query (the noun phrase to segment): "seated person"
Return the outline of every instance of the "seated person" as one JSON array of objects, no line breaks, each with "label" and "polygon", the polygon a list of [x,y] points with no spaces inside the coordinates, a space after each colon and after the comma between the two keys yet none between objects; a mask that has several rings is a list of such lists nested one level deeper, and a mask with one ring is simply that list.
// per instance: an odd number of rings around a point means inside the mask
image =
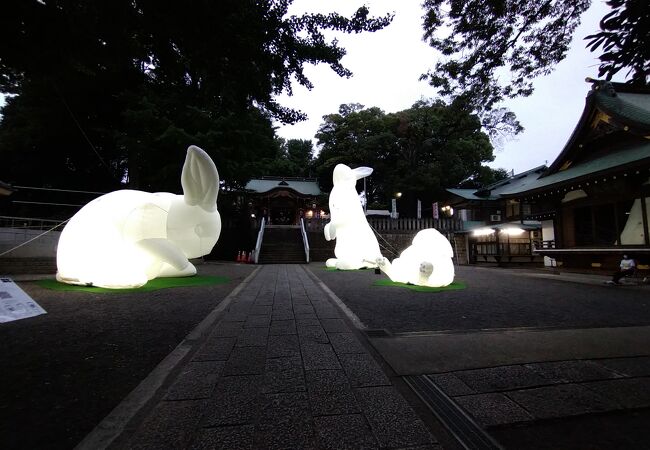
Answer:
[{"label": "seated person", "polygon": [[615,284],[621,284],[620,279],[626,276],[629,276],[633,274],[635,269],[635,261],[627,255],[623,255],[623,258],[620,263],[620,269],[613,274],[612,282]]}]

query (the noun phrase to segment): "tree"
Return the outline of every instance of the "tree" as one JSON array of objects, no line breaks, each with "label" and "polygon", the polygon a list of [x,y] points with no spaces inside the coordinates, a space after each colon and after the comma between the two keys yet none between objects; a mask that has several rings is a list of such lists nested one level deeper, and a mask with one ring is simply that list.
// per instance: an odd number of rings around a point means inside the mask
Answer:
[{"label": "tree", "polygon": [[[277,104],[275,94],[290,90],[293,79],[309,89],[312,85],[304,72],[305,64],[328,64],[340,77],[352,75],[340,62],[345,53],[336,40],[327,40],[325,32],[332,30],[348,33],[372,32],[388,25],[392,17],[371,18],[368,8],[361,7],[349,18],[336,13],[288,16],[291,0],[225,0],[217,4],[192,0],[188,2],[69,0],[14,0],[4,6],[0,26],[0,92],[11,94],[0,124],[0,156],[17,165],[1,167],[0,177],[11,181],[54,184],[63,187],[83,186],[87,189],[110,189],[127,179],[131,188],[165,184],[172,166],[183,159],[183,148],[192,143],[203,145],[217,163],[222,178],[235,187],[264,170],[260,162],[276,154],[272,119],[289,123],[304,119],[304,114]],[[45,165],[25,167],[25,157]]]},{"label": "tree", "polygon": [[353,166],[367,165],[374,169],[373,173],[366,181],[368,203],[388,205],[397,192],[403,193],[397,205],[403,215],[414,216],[418,199],[426,205],[441,198],[446,187],[454,186],[462,181],[483,171],[482,163],[493,160],[492,146],[487,135],[481,131],[481,124],[477,116],[441,101],[420,101],[407,110],[387,115],[378,108],[363,109],[342,107],[339,114],[326,115],[316,137],[322,148],[316,163],[323,191],[331,189],[331,175],[334,166],[340,162]]},{"label": "tree", "polygon": [[612,8],[611,12],[604,16],[600,23],[601,32],[585,37],[588,41],[588,48],[593,52],[602,47],[603,52],[600,57],[599,77],[605,76],[606,80],[611,80],[613,76],[623,69],[628,69],[626,76],[630,78],[631,82],[638,84],[647,84],[650,80],[650,9],[646,0],[611,0],[606,3]]},{"label": "tree", "polygon": [[278,138],[277,152],[272,159],[265,161],[261,175],[295,177],[311,177],[313,165],[313,143],[309,140],[294,139],[286,140]]},{"label": "tree", "polygon": [[479,189],[487,186],[499,181],[509,178],[512,175],[506,169],[502,168],[493,169],[488,166],[481,166],[478,171],[469,178],[465,180],[458,185],[460,188],[473,189]]},{"label": "tree", "polygon": [[[496,108],[503,99],[529,95],[533,92],[532,79],[550,73],[559,62],[565,58],[572,37],[582,15],[591,4],[591,0],[545,0],[541,2],[530,0],[424,0],[424,37],[432,47],[443,55],[444,59],[438,62],[433,70],[422,76],[439,89],[444,97],[464,103],[467,108],[480,114],[487,129],[492,133],[516,133],[522,130],[512,113],[505,115]],[[623,68],[629,68],[634,82],[647,83],[650,72],[648,65],[650,42],[650,13],[646,0],[612,0],[607,3],[615,10],[601,20],[602,32],[587,37],[591,51],[602,47],[600,74],[609,78]],[[497,132],[496,123],[502,128]]]}]

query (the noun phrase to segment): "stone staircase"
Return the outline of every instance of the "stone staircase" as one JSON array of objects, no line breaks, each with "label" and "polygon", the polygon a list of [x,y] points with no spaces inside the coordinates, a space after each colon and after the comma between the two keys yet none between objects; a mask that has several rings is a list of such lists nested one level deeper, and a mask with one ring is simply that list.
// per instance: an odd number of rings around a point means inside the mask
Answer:
[{"label": "stone staircase", "polygon": [[293,226],[272,226],[265,228],[263,241],[258,262],[260,264],[302,264],[306,262],[303,243],[300,228]]}]

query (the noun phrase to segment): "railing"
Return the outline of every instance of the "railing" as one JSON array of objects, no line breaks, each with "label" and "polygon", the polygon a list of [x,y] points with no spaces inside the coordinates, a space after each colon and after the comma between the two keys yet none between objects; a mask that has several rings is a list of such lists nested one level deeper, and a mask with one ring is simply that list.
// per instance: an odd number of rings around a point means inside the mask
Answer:
[{"label": "railing", "polygon": [[307,263],[311,262],[310,261],[310,251],[308,239],[305,227],[304,219],[302,218],[301,217],[300,222],[301,232],[303,241],[306,260]]},{"label": "railing", "polygon": [[[429,218],[421,219],[417,219],[405,218],[395,219],[379,217],[367,217],[368,222],[372,228],[379,232],[383,231],[388,232],[404,232],[417,231],[429,228],[434,228],[440,231],[459,231],[463,229],[463,222],[459,219],[448,218],[436,219]],[[329,221],[328,219],[306,219],[306,230],[312,232],[319,232],[323,230],[325,226]]]},{"label": "railing", "polygon": [[57,220],[38,218],[19,217],[9,216],[0,216],[0,228],[13,228],[20,229],[43,230],[50,229],[65,221],[63,220]]},{"label": "railing", "polygon": [[534,244],[534,249],[554,249],[555,247],[555,240],[547,240],[543,241],[534,241],[533,246]]},{"label": "railing", "polygon": [[480,256],[532,256],[531,245],[530,243],[484,242],[478,242],[473,244],[475,251],[475,255]]},{"label": "railing", "polygon": [[254,261],[256,265],[258,263],[263,237],[265,225],[265,220],[264,216],[261,220],[260,229],[258,233],[257,242],[256,241],[255,252]]}]

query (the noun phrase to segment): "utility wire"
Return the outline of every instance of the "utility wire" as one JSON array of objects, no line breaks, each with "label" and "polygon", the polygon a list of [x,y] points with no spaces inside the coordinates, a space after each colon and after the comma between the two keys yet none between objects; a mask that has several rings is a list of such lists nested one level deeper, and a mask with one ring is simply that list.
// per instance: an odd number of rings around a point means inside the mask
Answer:
[{"label": "utility wire", "polygon": [[85,139],[93,151],[104,166],[111,172],[110,166],[106,163],[93,144],[87,135],[71,109],[54,81],[52,81],[55,90],[74,122]]},{"label": "utility wire", "polygon": [[1,257],[23,246],[28,244],[50,232],[63,225],[67,223],[70,219],[68,219],[56,225],[50,229],[29,240],[22,243],[2,253],[0,253],[0,257]]},{"label": "utility wire", "polygon": [[396,256],[398,256],[398,252],[396,248],[389,243],[376,229],[369,224],[370,228],[372,229],[374,233],[384,241],[388,247],[383,246],[379,244],[382,248]]}]

